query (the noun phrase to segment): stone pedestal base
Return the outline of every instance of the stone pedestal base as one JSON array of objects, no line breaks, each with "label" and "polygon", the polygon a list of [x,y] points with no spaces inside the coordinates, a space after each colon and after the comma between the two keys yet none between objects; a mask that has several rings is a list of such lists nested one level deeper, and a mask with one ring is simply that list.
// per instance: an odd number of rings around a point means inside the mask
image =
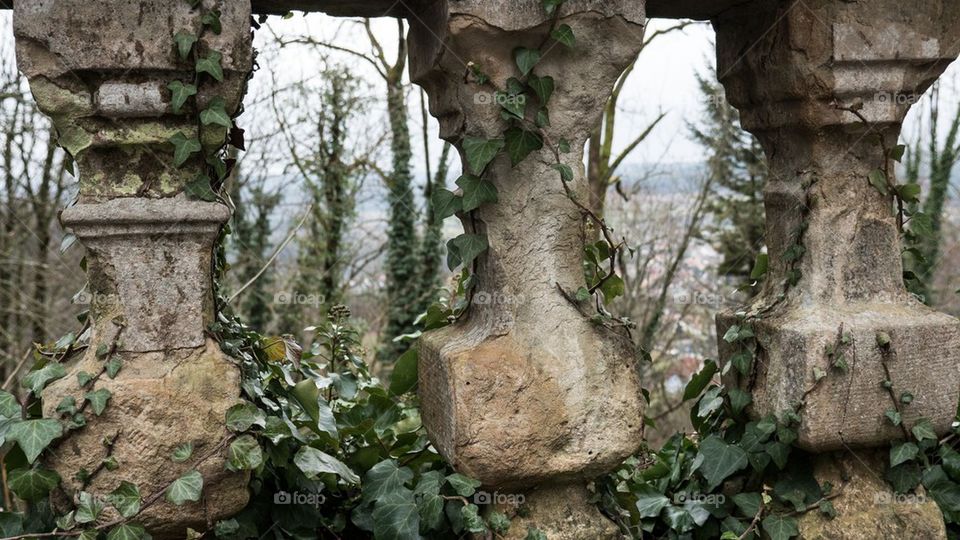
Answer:
[{"label": "stone pedestal base", "polygon": [[[754,358],[752,414],[757,417],[782,413],[805,399],[797,446],[815,452],[839,450],[846,446],[862,447],[881,446],[903,435],[901,429],[892,425],[884,416],[885,411],[894,407],[890,392],[881,384],[889,378],[884,368],[886,363],[895,397],[907,391],[915,397],[910,404],[902,406],[904,423],[909,427],[919,418],[929,418],[939,435],[949,431],[960,392],[960,363],[956,353],[960,350],[960,321],[914,302],[903,302],[790,308],[753,324],[761,352]],[[729,344],[720,339],[720,357],[726,363],[742,349],[739,343]],[[718,335],[722,337],[730,326],[739,323],[732,314],[720,314],[718,318]],[[726,384],[745,386],[748,380],[731,367],[725,380]],[[831,366],[840,353],[844,356],[846,371]],[[817,385],[815,368],[827,375]],[[838,342],[842,327],[847,343]],[[836,349],[832,358],[827,355],[828,348]],[[889,336],[889,345],[881,344]],[[878,343],[878,334],[885,337]]]},{"label": "stone pedestal base", "polygon": [[814,473],[819,483],[830,482],[838,496],[831,500],[838,515],[831,520],[815,510],[807,513],[799,519],[800,536],[806,540],[871,540],[883,538],[892,539],[946,539],[946,531],[942,515],[934,500],[921,494],[911,495],[897,495],[882,477],[888,453],[884,450],[846,451],[821,455],[816,458]]},{"label": "stone pedestal base", "polygon": [[503,538],[507,540],[525,540],[530,529],[534,528],[545,534],[549,540],[620,540],[622,536],[617,526],[611,521],[601,514],[595,505],[589,502],[589,494],[583,485],[576,484],[557,486],[544,486],[526,494],[523,506],[523,517],[513,508],[502,509],[511,519],[510,529]]},{"label": "stone pedestal base", "polygon": [[563,335],[535,335],[516,329],[507,335],[478,339],[478,332],[467,327],[453,326],[425,334],[420,341],[419,384],[423,422],[440,453],[458,470],[477,479],[492,489],[524,489],[542,482],[571,482],[604,474],[635,452],[642,441],[643,407],[639,380],[630,343],[611,335],[598,335],[600,331],[583,321],[571,320]]},{"label": "stone pedestal base", "polygon": [[[85,410],[87,426],[66,434],[53,451],[47,465],[61,474],[63,491],[52,500],[74,497],[82,489],[102,499],[125,480],[138,485],[142,497],[146,500],[184,473],[196,468],[204,477],[203,495],[199,502],[177,507],[162,499],[148,508],[137,518],[157,540],[184,538],[187,526],[203,531],[208,525],[243,510],[248,500],[248,473],[230,473],[225,468],[226,448],[199,464],[200,458],[212,452],[228,434],[225,425],[225,410],[240,402],[240,372],[220,350],[215,342],[208,340],[204,348],[152,353],[116,353],[123,361],[123,367],[113,380],[103,373],[96,382],[95,389],[108,389],[113,394],[101,416],[95,416],[88,405]],[[49,385],[44,392],[44,417],[57,418],[56,408],[64,397],[71,396],[81,405],[88,388],[80,389],[77,378],[78,373],[99,374],[104,364],[92,348],[67,366],[67,376]],[[193,456],[184,463],[174,463],[171,458],[174,448],[189,442],[194,446]],[[108,454],[102,439],[116,437],[111,454],[120,467],[110,472],[99,465]],[[95,473],[87,485],[73,476],[80,470]],[[108,520],[118,517],[109,505],[102,519]]]}]

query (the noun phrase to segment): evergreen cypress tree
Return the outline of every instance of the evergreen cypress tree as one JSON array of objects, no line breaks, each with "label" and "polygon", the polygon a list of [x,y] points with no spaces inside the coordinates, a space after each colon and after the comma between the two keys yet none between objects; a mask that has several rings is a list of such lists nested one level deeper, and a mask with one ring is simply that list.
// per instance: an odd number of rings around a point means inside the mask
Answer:
[{"label": "evergreen cypress tree", "polygon": [[756,138],[740,128],[738,112],[725,100],[723,88],[716,80],[716,74],[714,70],[709,78],[697,75],[699,86],[706,105],[704,121],[699,125],[690,127],[695,140],[701,143],[708,152],[707,167],[712,179],[714,193],[707,204],[709,218],[700,235],[712,243],[723,258],[717,271],[722,275],[730,277],[739,285],[748,284],[754,263],[764,247],[765,225],[765,213],[763,203],[763,188],[769,175],[762,148]]}]

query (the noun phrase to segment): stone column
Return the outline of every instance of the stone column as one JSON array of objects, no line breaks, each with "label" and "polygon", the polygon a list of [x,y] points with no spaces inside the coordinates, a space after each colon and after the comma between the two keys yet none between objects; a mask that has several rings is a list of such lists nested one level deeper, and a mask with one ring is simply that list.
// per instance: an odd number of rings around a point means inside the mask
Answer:
[{"label": "stone column", "polygon": [[[195,63],[179,59],[174,35],[179,32],[200,33],[200,14],[186,2],[154,0],[34,0],[15,4],[14,21],[19,67],[29,79],[38,107],[54,121],[62,145],[77,161],[80,181],[78,203],[62,212],[62,221],[86,247],[92,332],[89,348],[67,361],[67,376],[48,386],[43,395],[44,416],[57,417],[60,400],[71,396],[79,407],[90,390],[107,389],[113,394],[102,416],[85,409],[86,426],[69,432],[54,449],[48,464],[64,478],[55,506],[83,490],[103,497],[125,479],[138,485],[145,500],[194,467],[204,476],[203,499],[178,508],[162,500],[137,517],[156,538],[182,538],[188,526],[198,529],[243,509],[248,499],[246,474],[227,473],[223,451],[198,464],[200,457],[215,451],[226,435],[224,412],[240,400],[239,371],[204,332],[213,318],[212,247],[230,212],[223,204],[188,200],[183,189],[207,168],[201,153],[194,154],[182,167],[175,167],[170,138],[179,132],[216,149],[224,139],[224,128],[199,129],[193,104],[180,114],[173,114],[168,86],[173,80],[193,81]],[[237,111],[253,61],[248,3],[203,0],[202,8],[221,10],[222,32],[206,31],[197,47],[201,57],[214,50],[223,54],[224,83],[202,86],[195,105],[204,109],[215,96],[223,98],[227,112]],[[194,445],[193,458],[185,463],[171,462],[171,451],[186,442]],[[100,465],[109,454],[120,466],[111,472]],[[108,362],[123,362],[114,378],[106,372]],[[95,380],[82,386],[77,377],[85,372]],[[75,475],[83,469],[92,475],[88,480]],[[116,518],[107,511],[104,520]]]},{"label": "stone column", "polygon": [[[592,238],[577,208],[564,193],[551,151],[536,151],[514,168],[507,156],[499,156],[484,175],[498,188],[500,202],[483,206],[463,222],[468,232],[486,234],[490,248],[477,260],[474,301],[465,317],[452,326],[424,335],[420,342],[420,392],[424,422],[436,447],[457,469],[482,481],[486,490],[524,494],[533,514],[526,520],[515,521],[510,533],[524,537],[527,524],[534,524],[553,538],[605,538],[617,531],[586,502],[585,482],[611,469],[639,448],[642,436],[642,401],[634,348],[627,336],[590,322],[591,302],[571,303],[558,288],[573,292],[584,284],[582,261],[584,243]],[[539,0],[441,2],[411,20],[411,66],[413,80],[427,89],[432,114],[440,120],[442,137],[463,149],[464,137],[501,138],[506,126],[492,86],[504,88],[511,77],[521,77],[512,55],[516,47],[539,48],[549,33],[550,21]],[[559,23],[570,25],[578,39],[574,51],[555,44],[535,68],[538,76],[553,75],[557,86],[549,105],[552,125],[545,130],[549,140],[569,139],[572,151],[562,159],[575,170],[571,187],[582,202],[588,199],[582,163],[584,142],[598,121],[614,82],[638,52],[645,21],[643,1],[572,0],[563,5]],[[471,74],[471,63],[490,77],[492,84],[480,84]]]},{"label": "stone column", "polygon": [[[758,136],[768,157],[772,178],[765,191],[770,264],[762,292],[745,312],[718,316],[718,335],[749,317],[756,335],[755,359],[746,374],[730,368],[726,381],[752,390],[754,417],[780,414],[803,402],[797,446],[819,454],[818,476],[829,477],[831,455],[846,463],[858,461],[848,497],[839,497],[839,519],[809,537],[856,538],[857,523],[879,523],[904,537],[920,537],[942,529],[942,522],[917,518],[917,510],[938,514],[933,504],[908,510],[876,506],[865,498],[883,488],[883,466],[870,470],[859,465],[881,462],[858,450],[859,460],[847,452],[827,453],[848,448],[877,448],[885,454],[890,442],[905,435],[883,415],[903,391],[914,394],[913,402],[902,407],[904,425],[909,428],[920,418],[928,418],[940,434],[949,430],[960,395],[960,321],[932,310],[908,294],[903,284],[900,237],[892,196],[882,193],[867,180],[872,170],[895,167],[888,154],[897,144],[902,122],[909,108],[957,55],[960,5],[946,0],[911,2],[908,10],[897,0],[866,2],[804,1],[760,1],[731,10],[716,19],[719,76],[731,103],[740,110],[743,127]],[[727,362],[742,351],[742,346],[720,340],[721,358]],[[847,369],[833,365],[842,353]],[[819,518],[812,516],[804,519],[806,528]]]}]

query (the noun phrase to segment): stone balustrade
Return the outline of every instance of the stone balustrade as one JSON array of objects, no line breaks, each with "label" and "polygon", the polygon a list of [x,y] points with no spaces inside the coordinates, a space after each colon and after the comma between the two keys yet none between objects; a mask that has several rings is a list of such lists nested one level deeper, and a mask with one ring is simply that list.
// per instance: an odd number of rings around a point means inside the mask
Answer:
[{"label": "stone balustrade", "polygon": [[[909,105],[959,53],[960,5],[950,0],[868,2],[745,0],[569,0],[559,15],[580,41],[575,51],[550,50],[536,69],[558,80],[546,136],[571,141],[572,191],[585,197],[582,148],[616,80],[639,52],[647,16],[711,18],[717,31],[718,74],[745,127],[761,140],[774,178],[765,190],[770,265],[763,292],[743,311],[718,316],[720,337],[733,325],[752,324],[757,335],[751,372],[728,371],[725,382],[750,389],[754,397],[750,413],[758,417],[802,407],[798,446],[814,454],[821,479],[841,477],[859,495],[887,490],[880,478],[883,447],[903,434],[883,419],[891,394],[881,383],[916,396],[902,416],[907,426],[923,416],[942,434],[948,429],[960,394],[960,322],[917,303],[903,288],[898,225],[891,199],[866,181],[871,170],[887,168]],[[101,438],[117,436],[115,455],[127,464],[114,479],[132,475],[146,492],[168,481],[174,471],[156,467],[179,444],[192,441],[198,452],[217,443],[224,433],[223,412],[239,398],[238,372],[203,331],[213,315],[209,254],[228,212],[221,204],[188,201],[181,192],[205,166],[199,154],[174,169],[169,138],[178,131],[213,144],[218,134],[202,133],[188,117],[172,115],[168,83],[193,71],[178,60],[172,35],[200,24],[186,2],[110,0],[16,0],[14,17],[19,62],[41,109],[54,120],[62,146],[76,158],[80,173],[79,204],[63,212],[63,221],[88,248],[94,334],[89,352],[70,366],[71,375],[48,387],[45,406],[49,414],[62,396],[79,395],[75,374],[98,370],[97,345],[115,348],[125,366],[116,379],[101,383],[114,393],[111,408],[56,453],[51,466],[63,471],[91,468],[102,458]],[[581,255],[588,232],[554,171],[550,151],[541,150],[516,167],[500,156],[486,173],[500,193],[500,202],[477,209],[465,229],[488,236],[489,250],[477,260],[476,289],[499,301],[472,306],[464,320],[421,338],[420,383],[424,422],[438,450],[457,468],[493,488],[525,493],[531,510],[513,531],[535,525],[553,538],[616,538],[618,533],[588,502],[585,484],[636,451],[642,443],[643,405],[634,349],[626,335],[594,324],[562,292],[582,285]],[[550,25],[539,0],[449,0],[398,2],[327,0],[253,0],[255,10],[316,9],[342,15],[390,15],[410,18],[411,78],[426,89],[444,137],[462,149],[464,137],[497,138],[505,127],[490,86],[469,78],[470,64],[481,66],[496,87],[517,74],[514,47],[538,47]],[[848,497],[836,502],[842,516],[829,523],[804,517],[808,537],[853,538],[875,524],[891,537],[942,537],[933,503],[906,512],[895,507],[869,508]],[[144,517],[155,538],[165,538],[241,509],[247,500],[244,476],[224,472],[222,459],[208,463],[205,504],[175,508],[159,503]],[[205,36],[203,45],[223,52],[224,82],[215,89],[230,111],[237,111],[252,64],[248,2],[221,2],[223,33]],[[850,369],[834,370],[828,350],[841,339]],[[742,346],[720,340],[721,359],[729,362]],[[852,471],[836,472],[851,451],[863,455]],[[101,495],[116,487],[93,479],[87,490]],[[65,496],[80,486],[65,473]],[[209,104],[214,93],[201,89],[198,106]]]}]

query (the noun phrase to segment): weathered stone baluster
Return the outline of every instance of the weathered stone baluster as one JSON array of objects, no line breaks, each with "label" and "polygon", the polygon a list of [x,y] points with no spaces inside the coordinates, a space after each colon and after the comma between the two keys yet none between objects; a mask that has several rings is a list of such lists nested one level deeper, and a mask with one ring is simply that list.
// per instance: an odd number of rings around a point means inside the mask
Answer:
[{"label": "weathered stone baluster", "polygon": [[[764,289],[748,312],[760,318],[753,324],[759,346],[751,375],[741,376],[731,369],[728,379],[752,390],[754,415],[779,414],[804,401],[798,446],[820,454],[818,474],[840,486],[838,463],[847,463],[853,474],[852,496],[838,499],[839,519],[826,525],[815,516],[804,518],[805,538],[857,538],[858,523],[867,524],[874,535],[877,522],[893,537],[919,537],[943,531],[933,503],[908,509],[895,505],[877,506],[865,496],[890,492],[882,480],[886,446],[904,433],[885,418],[884,411],[895,407],[890,392],[880,384],[890,378],[895,397],[908,390],[916,398],[903,408],[903,422],[908,427],[922,417],[931,420],[938,433],[948,431],[960,393],[960,321],[927,308],[908,294],[903,284],[899,232],[891,198],[868,183],[869,172],[894,166],[884,149],[893,149],[909,106],[957,55],[960,5],[947,1],[913,2],[908,10],[894,0],[865,3],[816,0],[800,2],[756,2],[726,12],[716,20],[719,74],[730,102],[740,110],[743,126],[759,138],[768,157],[773,179],[766,188],[767,236],[771,262]],[[848,367],[846,373],[833,367],[827,349],[839,341]],[[732,313],[717,318],[720,336],[740,320]],[[847,452],[826,453],[851,447],[884,448],[854,457]],[[721,340],[721,356],[728,362],[738,348]],[[828,375],[817,384],[815,367]]]},{"label": "weathered stone baluster", "polygon": [[[591,238],[575,205],[566,197],[551,154],[545,147],[512,169],[509,158],[500,155],[490,166],[485,176],[499,188],[499,203],[482,206],[465,224],[468,231],[487,235],[490,248],[478,261],[475,299],[465,319],[445,329],[426,334],[420,342],[420,388],[424,421],[438,450],[460,470],[481,480],[488,489],[525,491],[540,485],[543,489],[525,494],[534,514],[530,519],[554,538],[600,538],[609,533],[609,526],[585,501],[584,481],[608,471],[639,448],[642,435],[642,401],[634,348],[625,336],[589,322],[590,302],[575,307],[557,288],[573,292],[584,283],[582,263],[584,241]],[[467,1],[441,2],[413,19],[411,32],[412,78],[429,92],[432,113],[441,121],[441,136],[462,148],[463,137],[501,138],[505,128],[492,86],[475,82],[468,63],[475,63],[501,89],[510,77],[519,77],[513,54],[515,47],[539,48],[551,25],[540,1]],[[553,142],[567,137],[573,150],[562,159],[576,171],[571,186],[581,200],[586,201],[586,187],[581,164],[584,142],[599,119],[615,80],[638,53],[645,21],[643,1],[574,1],[564,4],[560,22],[571,25],[579,41],[573,52],[558,44],[551,46],[536,68],[537,74],[554,76],[558,86],[549,104],[552,124],[545,132]],[[511,531],[526,534],[526,527],[518,523]]]},{"label": "weathered stone baluster", "polygon": [[[35,0],[16,4],[14,16],[19,66],[28,78],[40,109],[54,120],[63,147],[76,157],[80,176],[78,204],[62,212],[63,225],[72,228],[87,250],[93,332],[88,350],[68,363],[68,375],[44,391],[44,413],[52,417],[62,398],[72,396],[81,405],[90,386],[79,388],[77,374],[100,375],[108,357],[122,358],[123,366],[114,379],[102,374],[94,384],[113,393],[103,416],[87,415],[88,426],[72,432],[54,451],[49,464],[61,474],[65,496],[74,496],[81,489],[102,497],[124,480],[136,483],[147,498],[196,464],[171,462],[171,451],[182,443],[193,443],[195,459],[212,451],[226,435],[223,413],[239,400],[239,371],[204,332],[213,317],[212,247],[230,212],[224,205],[188,200],[181,192],[205,167],[202,153],[195,154],[182,168],[174,168],[170,137],[179,132],[217,148],[225,131],[199,133],[195,114],[173,115],[168,84],[175,80],[191,82],[195,76],[193,61],[180,61],[173,35],[180,31],[200,33],[200,14],[186,2],[107,0]],[[175,507],[161,500],[138,518],[156,538],[182,538],[187,526],[199,528],[242,509],[247,502],[246,475],[226,472],[221,454],[199,465],[205,484],[202,502]],[[237,110],[253,62],[248,3],[204,0],[203,7],[221,9],[222,33],[206,32],[199,45],[201,56],[215,50],[223,54],[224,83],[203,86],[197,99],[202,109],[216,96],[223,98],[228,112]],[[121,466],[113,472],[99,466],[106,453],[103,438],[115,439],[111,453]],[[75,474],[81,469],[95,474],[86,482]]]}]

